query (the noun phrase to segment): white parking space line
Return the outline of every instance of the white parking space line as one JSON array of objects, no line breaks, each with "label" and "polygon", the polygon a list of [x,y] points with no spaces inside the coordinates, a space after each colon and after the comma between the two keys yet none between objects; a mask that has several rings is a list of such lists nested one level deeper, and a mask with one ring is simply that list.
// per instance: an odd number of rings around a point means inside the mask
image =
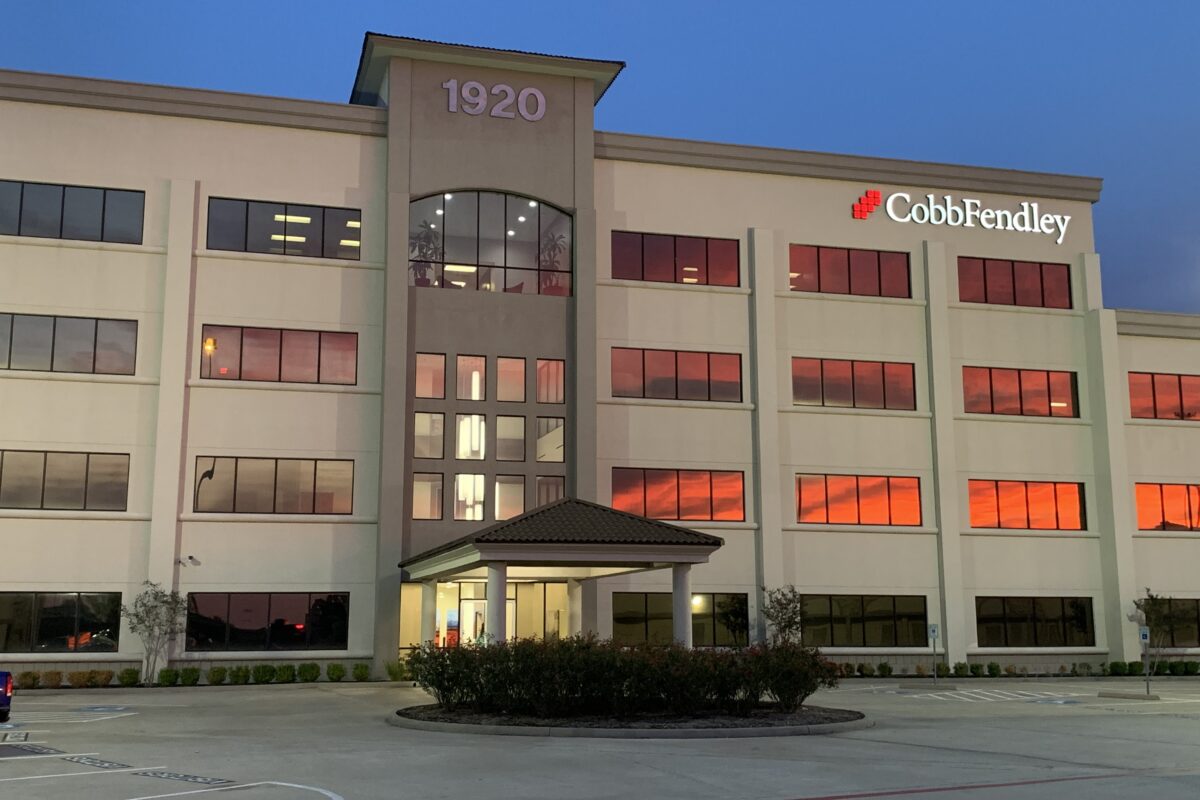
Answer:
[{"label": "white parking space line", "polygon": [[40,780],[54,778],[62,778],[95,775],[103,775],[130,772],[151,769],[164,769],[165,765],[156,767],[134,767],[118,769],[88,771],[29,776],[6,778],[0,778],[0,782],[9,782],[35,780]]},{"label": "white parking space line", "polygon": [[1080,693],[1066,692],[1033,692],[1021,690],[1013,690],[987,689],[980,688],[976,689],[905,695],[912,699],[969,702],[1006,702],[1021,701],[1026,702],[1040,700],[1057,699],[1084,696]]},{"label": "white parking space line", "polygon": [[11,761],[31,759],[62,758],[80,756],[96,756],[100,754],[93,752],[91,753],[59,753],[41,754],[21,756],[8,756],[0,758],[0,764]]},{"label": "white parking space line", "polygon": [[77,722],[82,723],[115,719],[134,715],[138,712],[121,712],[117,713],[101,712],[42,711],[32,711],[14,715],[14,722],[40,723],[44,724],[51,723]]},{"label": "white parking space line", "polygon": [[237,789],[246,789],[258,786],[278,786],[304,790],[316,793],[330,800],[345,800],[342,796],[330,791],[316,787],[291,783],[271,781],[256,782],[184,791],[180,792],[136,797],[127,800],[160,800],[164,798],[180,797],[208,793],[212,793]]}]

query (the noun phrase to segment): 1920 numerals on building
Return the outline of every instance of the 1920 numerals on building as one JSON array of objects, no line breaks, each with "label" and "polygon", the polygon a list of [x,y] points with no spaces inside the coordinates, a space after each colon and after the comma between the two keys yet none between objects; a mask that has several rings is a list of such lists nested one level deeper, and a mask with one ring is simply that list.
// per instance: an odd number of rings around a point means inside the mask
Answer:
[{"label": "1920 numerals on building", "polygon": [[534,122],[543,118],[546,110],[546,98],[538,88],[528,87],[518,91],[506,84],[495,84],[489,89],[479,82],[472,80],[459,84],[458,79],[449,79],[441,85],[448,93],[448,112],[455,113],[462,111],[475,117],[487,113],[492,117],[512,119],[518,115],[526,121]]}]

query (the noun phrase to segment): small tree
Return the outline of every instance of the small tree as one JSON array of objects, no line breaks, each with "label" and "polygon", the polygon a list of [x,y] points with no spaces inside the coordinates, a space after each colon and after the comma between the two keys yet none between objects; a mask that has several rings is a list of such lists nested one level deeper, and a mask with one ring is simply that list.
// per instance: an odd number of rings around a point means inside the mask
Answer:
[{"label": "small tree", "polygon": [[1170,640],[1173,626],[1187,623],[1190,619],[1181,606],[1173,607],[1170,598],[1156,595],[1147,586],[1146,597],[1134,600],[1135,611],[1127,616],[1129,620],[1150,629],[1150,639],[1147,647],[1151,662],[1147,665],[1149,674],[1154,674],[1157,662],[1161,660],[1163,649]]},{"label": "small tree", "polygon": [[122,606],[121,613],[131,629],[143,641],[144,651],[142,669],[142,682],[147,685],[155,678],[160,659],[165,655],[168,647],[185,629],[186,601],[177,591],[165,591],[160,584],[146,581],[143,589],[130,606]]},{"label": "small tree", "polygon": [[768,590],[762,614],[770,624],[772,638],[775,642],[786,643],[800,643],[802,628],[802,611],[803,595],[793,586],[789,586]]}]

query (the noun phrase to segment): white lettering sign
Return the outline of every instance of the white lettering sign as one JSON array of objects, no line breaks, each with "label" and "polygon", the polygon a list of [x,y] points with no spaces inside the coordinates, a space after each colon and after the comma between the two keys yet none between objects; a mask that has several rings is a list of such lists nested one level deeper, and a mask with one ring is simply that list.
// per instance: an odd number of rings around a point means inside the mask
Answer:
[{"label": "white lettering sign", "polygon": [[1042,213],[1038,202],[1022,201],[1016,210],[985,208],[980,200],[971,198],[956,200],[949,193],[940,198],[928,193],[923,199],[914,202],[912,196],[904,191],[889,195],[884,206],[888,217],[894,221],[968,228],[979,227],[989,230],[1003,230],[1056,236],[1056,243],[1062,245],[1071,216],[1047,213]]},{"label": "white lettering sign", "polygon": [[458,79],[449,79],[440,86],[448,91],[448,112],[456,113],[460,110],[469,115],[478,116],[488,110],[490,96],[497,99],[491,103],[489,117],[512,119],[519,115],[527,121],[534,122],[543,118],[546,110],[546,98],[538,88],[528,87],[518,91],[506,84],[497,84],[488,89],[478,81],[472,80],[459,84]]}]

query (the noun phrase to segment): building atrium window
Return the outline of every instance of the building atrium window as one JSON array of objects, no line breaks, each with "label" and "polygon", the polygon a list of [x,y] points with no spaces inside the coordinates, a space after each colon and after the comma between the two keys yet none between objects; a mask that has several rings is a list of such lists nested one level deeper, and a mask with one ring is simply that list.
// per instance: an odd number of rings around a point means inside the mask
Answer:
[{"label": "building atrium window", "polygon": [[564,296],[572,294],[573,234],[571,215],[542,201],[519,195],[481,191],[452,191],[429,196],[410,203],[409,257],[410,261],[410,286]]}]

